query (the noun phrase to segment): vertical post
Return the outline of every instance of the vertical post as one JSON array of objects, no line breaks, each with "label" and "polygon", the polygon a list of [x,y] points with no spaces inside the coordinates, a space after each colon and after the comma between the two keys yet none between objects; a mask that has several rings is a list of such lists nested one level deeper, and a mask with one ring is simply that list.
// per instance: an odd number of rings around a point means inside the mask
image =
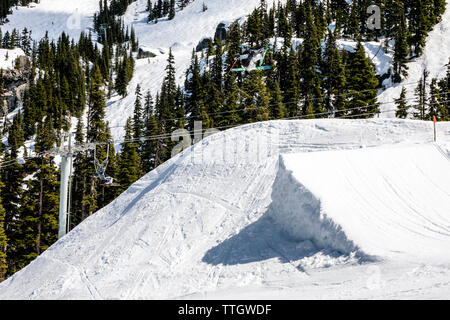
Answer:
[{"label": "vertical post", "polygon": [[437,140],[437,136],[436,125],[437,121],[436,116],[433,116],[434,130],[434,142],[438,141]]},{"label": "vertical post", "polygon": [[68,200],[67,202],[68,192],[69,172],[68,159],[67,155],[63,155],[61,163],[61,174],[60,193],[59,216],[59,222],[58,239],[62,238],[67,232],[67,208]]},{"label": "vertical post", "polygon": [[61,168],[61,175],[60,194],[59,217],[59,224],[58,237],[59,239],[66,235],[68,230],[68,221],[69,189],[69,184],[72,168],[72,133],[69,133],[69,149],[68,153],[62,155]]}]

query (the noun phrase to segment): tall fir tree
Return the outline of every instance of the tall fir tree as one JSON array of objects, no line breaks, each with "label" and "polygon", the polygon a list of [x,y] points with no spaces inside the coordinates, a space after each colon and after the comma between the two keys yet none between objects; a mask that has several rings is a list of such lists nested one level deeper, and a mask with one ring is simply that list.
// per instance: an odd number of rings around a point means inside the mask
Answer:
[{"label": "tall fir tree", "polygon": [[430,85],[430,93],[428,101],[429,108],[426,117],[427,120],[433,120],[433,116],[441,120],[446,120],[448,117],[447,109],[445,106],[445,98],[440,89],[438,84],[438,80],[436,78],[432,78]]},{"label": "tall fir tree", "polygon": [[322,63],[322,68],[321,68],[324,79],[323,85],[325,98],[325,108],[327,112],[332,112],[337,116],[341,116],[345,115],[346,103],[346,99],[345,92],[347,81],[345,73],[345,67],[342,60],[341,54],[337,47],[336,40],[336,33],[329,30],[324,52],[324,57]]},{"label": "tall fir tree", "polygon": [[374,67],[370,60],[366,56],[361,42],[358,42],[356,50],[352,55],[350,59],[350,63],[347,69],[348,88],[349,94],[348,108],[352,117],[356,117],[369,118],[375,116],[379,111],[379,104],[377,100],[377,89],[379,82],[375,75]]},{"label": "tall fir tree", "polygon": [[226,77],[225,84],[225,99],[223,105],[223,112],[222,121],[218,124],[221,126],[227,126],[237,124],[241,122],[240,112],[239,114],[241,96],[239,87],[234,73]]},{"label": "tall fir tree", "polygon": [[22,242],[19,247],[19,253],[18,262],[20,267],[24,267],[43,252],[57,240],[58,232],[59,185],[57,171],[53,161],[53,157],[45,155],[45,151],[52,149],[54,147],[56,139],[52,121],[48,116],[44,121],[38,125],[35,148],[38,155],[31,162],[28,166],[34,173],[34,178],[27,181],[27,187],[23,199],[25,200],[21,210],[21,222],[19,230],[22,238]]},{"label": "tall fir tree", "polygon": [[404,12],[401,16],[401,20],[400,24],[396,33],[395,41],[394,56],[393,58],[394,62],[394,76],[393,80],[397,83],[401,81],[401,76],[406,77],[408,68],[407,64],[409,61],[409,50],[407,40],[406,20],[405,19]]},{"label": "tall fir tree", "polygon": [[250,73],[248,77],[243,84],[245,94],[244,97],[244,108],[243,121],[248,122],[264,121],[269,119],[270,109],[269,111],[270,96],[269,92],[265,83],[263,80],[261,71],[255,71]]},{"label": "tall fir tree", "polygon": [[146,139],[143,143],[142,150],[142,167],[145,174],[156,168],[156,162],[155,164],[156,154],[157,141],[154,137],[159,134],[158,123],[153,106],[153,101],[151,98],[150,92],[147,93],[145,108],[146,109],[145,116],[145,135]]},{"label": "tall fir tree", "polygon": [[285,117],[286,115],[286,108],[283,102],[282,93],[282,92],[277,81],[273,82],[273,87],[270,92],[270,118],[273,119],[281,119]]},{"label": "tall fir tree", "polygon": [[403,87],[399,98],[395,100],[395,104],[397,109],[396,112],[396,117],[399,118],[405,119],[408,115],[408,111],[409,107],[407,104],[406,99],[406,91],[405,87]]},{"label": "tall fir tree", "polygon": [[416,110],[414,113],[414,118],[421,120],[426,120],[427,114],[427,81],[429,74],[429,72],[425,69],[420,80],[418,85],[415,90],[415,94],[417,99],[416,105],[415,103],[414,108]]},{"label": "tall fir tree", "polygon": [[111,140],[107,123],[105,121],[106,95],[104,91],[104,85],[98,65],[94,65],[92,69],[92,79],[89,94],[89,101],[87,117],[87,124],[86,143],[105,143],[102,145],[97,145],[95,152],[90,152],[86,160],[92,164],[91,174],[88,179],[86,197],[83,201],[85,205],[86,215],[90,216],[100,207],[98,201],[99,191],[101,182],[97,181],[93,176],[95,173],[93,169],[94,167],[95,158],[101,163],[105,160],[108,154],[107,142]]},{"label": "tall fir tree", "polygon": [[141,150],[142,144],[143,143],[139,140],[143,137],[144,125],[144,120],[143,113],[144,111],[142,105],[142,101],[141,86],[138,84],[135,91],[135,97],[136,95],[134,107],[133,124],[133,131],[134,135],[133,137],[138,145],[138,149]]},{"label": "tall fir tree", "polygon": [[125,141],[122,146],[122,150],[119,158],[118,169],[118,179],[121,186],[121,190],[125,191],[132,184],[140,178],[142,174],[141,169],[141,162],[138,151],[138,144],[133,141],[134,132],[133,131],[132,120],[130,117],[127,121],[125,129],[125,135],[124,139]]}]

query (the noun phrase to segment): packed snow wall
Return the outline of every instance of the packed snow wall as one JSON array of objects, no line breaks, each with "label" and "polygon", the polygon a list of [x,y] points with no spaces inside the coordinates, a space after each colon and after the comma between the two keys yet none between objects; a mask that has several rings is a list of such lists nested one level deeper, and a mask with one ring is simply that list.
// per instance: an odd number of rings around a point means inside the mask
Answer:
[{"label": "packed snow wall", "polygon": [[450,161],[447,154],[434,144],[421,145],[389,146],[353,150],[290,154],[280,156],[280,168],[273,190],[270,217],[295,240],[310,240],[320,248],[328,248],[345,253],[358,252],[382,257],[403,256],[413,259],[423,258],[429,260],[450,261]]}]

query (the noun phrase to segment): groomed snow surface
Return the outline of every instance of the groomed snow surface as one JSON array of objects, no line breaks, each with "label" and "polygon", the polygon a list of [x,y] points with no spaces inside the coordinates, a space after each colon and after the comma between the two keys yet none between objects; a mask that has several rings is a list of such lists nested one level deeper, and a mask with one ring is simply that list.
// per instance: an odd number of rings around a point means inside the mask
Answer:
[{"label": "groomed snow surface", "polygon": [[275,299],[359,299],[450,298],[450,123],[438,123],[438,144],[433,143],[433,126],[431,122],[392,120],[331,120],[281,121],[249,124],[210,136],[146,175],[112,203],[89,218],[21,271],[0,285],[0,299]]}]

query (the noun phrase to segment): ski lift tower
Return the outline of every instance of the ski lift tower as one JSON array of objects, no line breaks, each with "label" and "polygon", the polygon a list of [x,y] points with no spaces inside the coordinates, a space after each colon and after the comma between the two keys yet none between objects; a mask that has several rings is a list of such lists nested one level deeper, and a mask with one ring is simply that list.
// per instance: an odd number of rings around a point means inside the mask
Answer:
[{"label": "ski lift tower", "polygon": [[61,171],[60,194],[59,212],[58,235],[58,240],[68,233],[70,225],[70,212],[71,190],[71,184],[73,168],[73,157],[76,153],[84,151],[91,150],[96,148],[96,144],[89,144],[73,146],[72,144],[75,133],[62,133],[63,138],[68,138],[68,143],[66,147],[63,142],[60,148],[56,148],[50,151],[49,154],[61,156]]},{"label": "ski lift tower", "polygon": [[73,166],[73,160],[72,139],[74,135],[73,133],[65,133],[61,136],[68,137],[68,146],[66,147],[62,146],[59,150],[58,154],[62,156],[61,163],[61,172],[60,195],[59,216],[59,220],[58,239],[62,238],[63,236],[67,234],[69,226],[69,209],[70,203],[69,198],[70,190],[69,186],[72,174]]}]

